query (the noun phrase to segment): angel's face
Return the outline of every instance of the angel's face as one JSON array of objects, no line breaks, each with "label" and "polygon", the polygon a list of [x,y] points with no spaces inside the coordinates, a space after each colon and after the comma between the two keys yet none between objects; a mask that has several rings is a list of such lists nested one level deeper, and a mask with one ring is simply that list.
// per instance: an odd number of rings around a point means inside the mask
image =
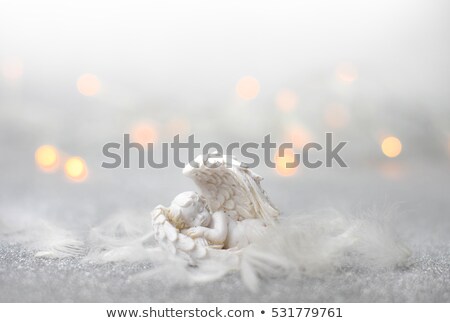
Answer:
[{"label": "angel's face", "polygon": [[184,223],[190,227],[199,226],[208,226],[210,222],[211,216],[205,205],[205,203],[201,200],[199,200],[182,209],[181,213]]}]

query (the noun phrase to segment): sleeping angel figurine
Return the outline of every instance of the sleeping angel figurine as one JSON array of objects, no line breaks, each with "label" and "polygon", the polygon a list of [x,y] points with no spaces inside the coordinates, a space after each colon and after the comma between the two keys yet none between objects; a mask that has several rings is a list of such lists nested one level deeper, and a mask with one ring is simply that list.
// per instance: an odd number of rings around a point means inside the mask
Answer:
[{"label": "sleeping angel figurine", "polygon": [[183,169],[183,174],[194,180],[201,193],[189,191],[176,196],[169,207],[157,206],[152,212],[152,219],[156,239],[161,247],[175,255],[180,256],[188,260],[190,264],[196,264],[198,260],[207,258],[213,250],[220,250],[224,252],[237,252],[255,241],[264,234],[267,228],[276,222],[279,212],[272,204],[260,184],[262,178],[230,156],[201,155]]},{"label": "sleeping angel figurine", "polygon": [[359,218],[353,218],[332,210],[317,214],[287,217],[284,221],[278,221],[279,213],[270,201],[260,184],[262,178],[230,156],[200,155],[194,161],[195,166],[187,165],[182,173],[192,179],[199,189],[198,193],[190,191],[182,193],[176,196],[169,207],[157,206],[152,212],[153,235],[161,248],[174,255],[176,259],[185,259],[190,266],[186,268],[194,281],[203,281],[216,279],[231,271],[239,270],[244,284],[254,291],[258,289],[260,278],[299,274],[314,275],[328,272],[334,268],[354,266],[380,267],[400,265],[406,262],[409,257],[409,250],[378,222],[374,222]]}]

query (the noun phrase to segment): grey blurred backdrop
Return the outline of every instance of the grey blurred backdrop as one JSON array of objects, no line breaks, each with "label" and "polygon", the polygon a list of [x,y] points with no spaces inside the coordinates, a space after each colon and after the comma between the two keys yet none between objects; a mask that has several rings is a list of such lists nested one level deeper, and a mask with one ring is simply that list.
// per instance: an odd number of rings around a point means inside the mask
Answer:
[{"label": "grey blurred backdrop", "polygon": [[[284,215],[330,206],[351,212],[375,207],[381,209],[395,205],[400,209],[395,216],[399,233],[414,250],[440,250],[445,275],[449,274],[448,259],[450,220],[448,195],[450,144],[450,47],[448,34],[450,25],[450,2],[442,0],[355,1],[186,1],[0,1],[0,125],[2,154],[0,160],[0,225],[13,221],[27,223],[42,218],[85,235],[90,228],[118,212],[149,212],[156,204],[167,204],[176,193],[195,187],[175,166],[160,170],[150,168],[138,169],[136,157],[131,169],[102,169],[102,145],[112,141],[121,142],[124,132],[141,142],[169,142],[176,133],[185,138],[192,133],[200,143],[261,142],[268,133],[278,142],[291,141],[298,148],[311,139],[323,144],[326,132],[334,132],[335,140],[349,141],[342,154],[350,168],[299,169],[292,172],[260,166],[254,170],[265,177],[264,186]],[[449,300],[448,286],[435,282],[439,293],[416,298],[370,294],[365,300]]]}]

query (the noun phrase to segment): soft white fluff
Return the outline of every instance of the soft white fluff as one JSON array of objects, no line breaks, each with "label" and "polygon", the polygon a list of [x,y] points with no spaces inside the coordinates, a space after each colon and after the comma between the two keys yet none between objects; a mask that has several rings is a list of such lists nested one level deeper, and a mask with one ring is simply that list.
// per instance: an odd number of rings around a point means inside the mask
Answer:
[{"label": "soft white fluff", "polygon": [[349,267],[378,268],[387,268],[405,264],[410,255],[409,251],[396,237],[388,223],[376,217],[367,215],[363,217],[350,217],[333,210],[326,210],[319,213],[309,215],[289,216],[276,226],[272,228],[264,235],[260,241],[250,246],[243,251],[241,262],[241,276],[246,285],[253,290],[257,290],[259,280],[264,277],[305,275],[312,276],[325,275],[342,268]]},{"label": "soft white fluff", "polygon": [[4,230],[3,235],[8,231],[8,237],[41,251],[35,255],[42,257],[64,257],[85,255],[83,260],[96,263],[113,262],[149,262],[154,266],[152,270],[137,275],[132,279],[146,279],[150,277],[166,278],[166,282],[191,284],[216,280],[231,272],[240,272],[244,284],[256,292],[261,281],[272,277],[311,276],[329,275],[338,270],[349,268],[389,268],[405,264],[409,258],[410,252],[397,238],[386,216],[381,217],[380,212],[357,217],[347,216],[334,210],[325,210],[314,214],[282,217],[281,221],[271,228],[255,243],[241,251],[212,250],[208,258],[194,266],[161,250],[154,239],[149,215],[138,215],[128,212],[114,216],[100,225],[90,230],[87,240],[83,243],[69,232],[55,227],[44,221],[40,221],[19,230]]},{"label": "soft white fluff", "polygon": [[11,219],[7,222],[0,223],[0,235],[3,239],[23,244],[33,251],[37,251],[35,257],[60,258],[82,256],[85,254],[85,249],[84,244],[81,239],[77,238],[76,235],[69,231],[56,226],[47,221],[41,219],[33,220],[28,220],[25,225],[24,222],[19,223]]},{"label": "soft white fluff", "polygon": [[160,250],[152,238],[150,219],[146,216],[131,216],[123,215],[117,216],[91,231],[89,242],[90,251],[86,259],[94,262],[117,261],[151,261],[155,268],[135,278],[165,277],[167,281],[174,283],[193,283],[215,280],[233,271],[239,271],[246,286],[256,291],[261,280],[267,278],[305,275],[312,276],[326,275],[343,268],[350,267],[375,268],[387,268],[405,264],[410,254],[409,250],[397,239],[385,215],[382,220],[378,213],[355,217],[346,216],[334,210],[329,209],[314,214],[304,215],[292,215],[285,218],[265,233],[259,241],[240,251],[211,250],[209,258],[198,263],[195,267]]},{"label": "soft white fluff", "polygon": [[162,250],[156,245],[156,241],[153,238],[153,234],[151,222],[149,215],[141,215],[130,212],[123,212],[113,216],[109,219],[98,226],[91,229],[87,240],[87,244],[89,251],[85,260],[98,263],[103,262],[118,262],[122,261],[129,262],[133,262],[149,260],[154,260],[155,257],[164,258]]}]

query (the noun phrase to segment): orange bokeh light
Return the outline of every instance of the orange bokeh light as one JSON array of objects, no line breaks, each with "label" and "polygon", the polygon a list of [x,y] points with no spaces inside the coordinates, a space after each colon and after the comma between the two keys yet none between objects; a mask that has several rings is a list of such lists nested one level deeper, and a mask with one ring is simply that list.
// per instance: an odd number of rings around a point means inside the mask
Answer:
[{"label": "orange bokeh light", "polygon": [[298,103],[298,96],[293,91],[289,90],[282,90],[277,94],[276,101],[276,105],[278,109],[284,112],[286,112],[291,111],[295,109]]},{"label": "orange bokeh light", "polygon": [[312,141],[312,136],[310,132],[304,128],[300,126],[293,126],[287,130],[285,137],[285,140],[290,143],[292,143],[294,148],[303,148],[304,145]]},{"label": "orange bokeh light", "polygon": [[24,69],[23,64],[21,60],[17,58],[15,58],[4,62],[2,65],[2,73],[5,79],[9,80],[10,81],[16,81],[22,77]]},{"label": "orange bokeh light", "polygon": [[42,170],[46,172],[50,172],[55,170],[58,168],[59,164],[59,154],[56,148],[50,145],[43,145],[38,148],[35,152],[35,161],[38,167]]},{"label": "orange bokeh light", "polygon": [[358,77],[358,72],[356,68],[353,64],[349,63],[342,63],[337,66],[336,71],[336,75],[337,77],[341,82],[349,84],[355,81]]},{"label": "orange bokeh light", "polygon": [[236,86],[236,91],[238,95],[241,99],[248,100],[254,99],[259,93],[260,89],[260,86],[258,80],[251,76],[245,76],[239,80]]},{"label": "orange bokeh light", "polygon": [[401,179],[404,175],[405,171],[405,167],[394,160],[387,160],[389,161],[385,161],[379,166],[379,170],[382,175],[386,178],[393,180],[397,180]]},{"label": "orange bokeh light", "polygon": [[89,96],[95,96],[99,92],[101,88],[101,84],[100,81],[97,76],[96,76],[92,74],[85,74],[81,76],[80,76],[77,81],[77,86],[78,90],[82,95]]},{"label": "orange bokeh light", "polygon": [[345,107],[341,105],[337,104],[330,104],[326,109],[324,113],[324,120],[327,126],[331,127],[332,128],[342,128],[348,125],[350,119],[350,115],[348,109]]},{"label": "orange bokeh light", "polygon": [[69,157],[71,158],[67,159],[64,165],[64,171],[67,177],[72,180],[78,182],[84,181],[87,177],[87,167],[85,162],[82,158],[78,157]]},{"label": "orange bokeh light", "polygon": [[402,150],[402,146],[401,142],[398,138],[393,136],[390,136],[385,138],[382,142],[381,147],[383,154],[387,156],[387,157],[394,158],[398,156],[401,152]]},{"label": "orange bokeh light", "polygon": [[157,132],[155,128],[155,127],[148,123],[139,123],[132,128],[131,136],[131,140],[140,144],[144,146],[144,148],[147,144],[151,143],[155,143],[157,139]]},{"label": "orange bokeh light", "polygon": [[292,149],[285,149],[284,152],[284,156],[280,156],[277,151],[277,153],[275,157],[275,169],[279,175],[284,176],[291,176],[295,174],[298,170],[298,166],[296,167],[288,167],[289,164],[295,162],[295,155]]},{"label": "orange bokeh light", "polygon": [[188,120],[180,118],[176,118],[171,120],[167,123],[166,129],[167,133],[170,137],[173,137],[177,135],[184,135],[188,134],[191,130],[191,126]]}]

